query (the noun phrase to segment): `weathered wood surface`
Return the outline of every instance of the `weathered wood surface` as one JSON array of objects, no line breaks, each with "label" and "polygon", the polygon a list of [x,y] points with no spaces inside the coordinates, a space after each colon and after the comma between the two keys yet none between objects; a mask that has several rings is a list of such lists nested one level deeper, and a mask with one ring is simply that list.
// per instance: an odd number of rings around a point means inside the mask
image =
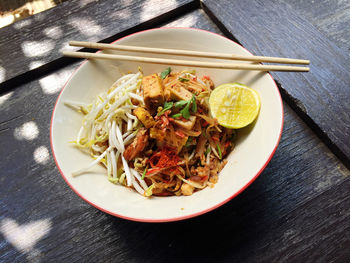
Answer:
[{"label": "weathered wood surface", "polygon": [[129,1],[99,0],[95,1],[84,0],[80,1],[68,1],[61,4],[56,7],[22,20],[0,30],[0,83],[56,60],[62,57],[61,50],[68,48],[73,50],[77,48],[70,48],[67,43],[70,40],[103,41],[109,42],[120,37],[142,29],[148,28],[155,23],[158,23],[177,15],[187,12],[198,6],[198,1],[188,0],[165,1],[159,0],[153,0],[145,1],[139,0]]},{"label": "weathered wood surface", "polygon": [[[71,190],[61,177],[50,154],[49,138],[50,116],[60,89],[78,63],[56,71],[50,75],[17,87],[0,99],[0,154],[0,228],[3,238],[0,242],[0,262],[193,262],[347,262],[350,257],[350,198],[349,193],[350,181],[349,172],[342,164],[289,107],[285,105],[285,124],[282,139],[273,159],[257,180],[240,195],[222,207],[208,214],[186,221],[163,224],[149,224],[126,221],[106,214],[85,203]],[[12,234],[22,230],[22,238],[26,239],[24,228],[27,223],[37,224],[46,229],[47,233],[32,246],[20,246],[11,239],[11,234],[5,236],[7,228]],[[168,25],[198,27],[220,33],[202,11],[198,10],[173,21]]]},{"label": "weathered wood surface", "polygon": [[282,2],[290,6],[293,10],[293,11],[297,12],[305,18],[330,39],[346,52],[347,52],[349,56],[350,45],[349,41],[350,37],[350,1],[336,0],[328,1],[324,0],[320,1],[289,0],[275,0],[281,2]]},{"label": "weathered wood surface", "polygon": [[[0,185],[0,225],[3,232],[5,220],[14,220],[20,229],[25,224],[47,220],[51,225],[46,236],[37,243],[34,248],[27,251],[18,251],[9,240],[4,238],[0,244],[0,261],[9,262],[21,262],[29,259],[44,262],[122,262],[191,262],[216,262],[236,260],[240,262],[281,262],[296,261],[341,262],[350,257],[349,245],[350,199],[348,190],[350,186],[349,172],[288,106],[285,104],[285,128],[280,145],[270,164],[258,179],[244,192],[229,203],[211,213],[188,221],[165,224],[149,224],[130,222],[110,216],[97,210],[80,199],[66,184],[59,174],[51,155],[46,160],[44,155],[38,157],[35,153],[39,148],[45,154],[45,148],[49,153],[49,125],[51,112],[60,87],[76,66],[71,66],[46,77],[19,87],[0,106],[1,113],[0,156],[2,155]],[[33,137],[19,128],[32,125]],[[56,86],[49,86],[53,94],[47,94],[49,80],[57,80]],[[204,253],[193,253],[200,250]]]},{"label": "weathered wood surface", "polygon": [[273,72],[272,76],[281,84],[281,90],[288,103],[313,127],[332,150],[349,165],[350,151],[349,141],[350,137],[350,91],[350,57],[342,50],[321,33],[309,22],[288,6],[280,1],[266,1],[258,0],[250,1],[228,0],[208,1],[204,0],[203,3],[206,10],[213,18],[218,20],[223,30],[231,34],[245,47],[256,55],[304,58],[311,60],[310,73],[289,73]]},{"label": "weathered wood surface", "polygon": [[[349,223],[350,219],[349,172],[288,106],[285,106],[285,127],[281,143],[272,161],[257,181],[242,194],[224,206],[211,213],[188,221],[166,224],[144,224],[126,221],[104,214],[85,203],[71,191],[59,175],[51,157],[45,158],[45,148],[49,153],[49,118],[60,88],[76,65],[55,72],[48,76],[18,87],[0,98],[0,156],[2,157],[0,179],[0,229],[2,233],[6,222],[16,222],[18,226],[12,228],[12,233],[28,223],[46,219],[51,225],[46,236],[38,241],[35,246],[28,250],[15,249],[10,240],[3,234],[4,239],[0,244],[0,261],[11,262],[15,261],[44,262],[77,262],[122,261],[141,262],[168,261],[172,262],[193,261],[213,262],[212,261],[268,262],[275,261],[346,262],[350,259]],[[173,26],[192,26],[220,32],[200,10],[169,23]],[[35,132],[33,136],[24,130]]]}]

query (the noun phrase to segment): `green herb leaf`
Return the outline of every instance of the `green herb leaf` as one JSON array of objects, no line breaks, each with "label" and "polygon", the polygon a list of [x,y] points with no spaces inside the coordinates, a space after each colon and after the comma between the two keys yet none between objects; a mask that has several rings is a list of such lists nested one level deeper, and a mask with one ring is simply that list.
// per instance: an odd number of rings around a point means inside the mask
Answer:
[{"label": "green herb leaf", "polygon": [[163,72],[162,71],[160,75],[162,79],[165,79],[167,75],[169,75],[171,71],[171,68],[170,67],[166,68]]},{"label": "green herb leaf", "polygon": [[222,159],[222,152],[220,147],[218,143],[217,146],[218,150],[219,158]]},{"label": "green herb leaf", "polygon": [[192,109],[191,107],[192,111],[193,112],[195,112],[193,113],[197,112],[197,111],[196,96],[195,98],[194,94],[191,100],[192,102]]},{"label": "green herb leaf", "polygon": [[204,153],[204,154],[206,157],[208,153],[209,154],[211,152],[211,148],[209,145],[208,147]]},{"label": "green herb leaf", "polygon": [[183,115],[180,113],[178,113],[171,116],[173,118],[179,118]]},{"label": "green herb leaf", "polygon": [[194,137],[188,137],[188,138],[185,144],[185,147],[191,147],[189,146],[194,145],[192,144],[193,138]]},{"label": "green herb leaf", "polygon": [[180,112],[185,119],[189,119],[190,117],[190,110],[189,112],[190,103],[187,103],[186,105]]},{"label": "green herb leaf", "polygon": [[144,180],[145,175],[148,169],[148,164],[147,166],[144,170],[142,174],[142,175],[141,179]]},{"label": "green herb leaf", "polygon": [[178,108],[185,106],[188,102],[189,101],[182,100],[180,101],[179,101],[175,103],[175,107]]},{"label": "green herb leaf", "polygon": [[164,105],[164,109],[168,109],[172,108],[174,103],[170,101],[171,102],[165,102]]},{"label": "green herb leaf", "polygon": [[177,79],[181,82],[188,82],[189,80],[190,79],[180,77]]},{"label": "green herb leaf", "polygon": [[174,104],[173,102],[165,102],[164,105],[163,110],[158,113],[157,116],[159,116],[163,114],[168,110],[172,108]]},{"label": "green herb leaf", "polygon": [[191,99],[187,101],[183,100],[179,101],[175,103],[175,107],[179,108],[185,106],[180,112],[184,118],[189,119],[190,117],[190,105],[192,104],[191,110],[193,111],[191,112],[197,112],[197,109],[196,98],[194,94]]}]

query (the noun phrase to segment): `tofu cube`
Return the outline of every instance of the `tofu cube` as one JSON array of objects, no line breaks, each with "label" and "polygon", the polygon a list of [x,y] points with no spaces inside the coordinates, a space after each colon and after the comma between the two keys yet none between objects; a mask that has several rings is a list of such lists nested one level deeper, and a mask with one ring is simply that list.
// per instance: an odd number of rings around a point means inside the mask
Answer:
[{"label": "tofu cube", "polygon": [[193,94],[185,88],[180,85],[175,85],[175,86],[167,88],[167,89],[166,93],[170,95],[167,96],[170,96],[170,99],[175,100],[189,100],[192,98]]},{"label": "tofu cube", "polygon": [[139,107],[134,110],[135,117],[136,116],[147,129],[152,127],[153,125],[154,127],[155,122],[151,114],[145,109],[141,107]]},{"label": "tofu cube", "polygon": [[182,149],[183,147],[186,143],[188,139],[188,136],[181,137],[176,135],[174,137],[172,141],[171,136],[171,135],[169,130],[167,130],[165,134],[164,141],[165,144],[175,149],[176,153],[179,153]]},{"label": "tofu cube", "polygon": [[193,194],[194,188],[194,187],[186,183],[183,183],[181,187],[181,190],[182,194],[188,196]]},{"label": "tofu cube", "polygon": [[157,144],[160,145],[164,145],[164,144],[170,147],[175,149],[176,153],[179,153],[183,147],[186,143],[188,138],[188,136],[184,136],[183,138],[178,136],[173,136],[173,141],[171,138],[171,134],[169,130],[164,131],[160,129],[153,127],[151,128],[150,129],[150,138],[155,139],[157,140]]},{"label": "tofu cube", "polygon": [[165,132],[157,128],[150,128],[150,138],[155,139],[162,142],[163,141],[165,136]]},{"label": "tofu cube", "polygon": [[156,108],[158,106],[160,106],[164,104],[164,91],[161,79],[159,77],[157,74],[153,74],[148,76],[143,77],[142,82],[144,101],[147,108],[153,112]]},{"label": "tofu cube", "polygon": [[186,130],[190,130],[192,129],[194,125],[196,120],[196,116],[190,116],[189,120],[179,120],[175,119],[174,122],[174,124],[181,128]]}]

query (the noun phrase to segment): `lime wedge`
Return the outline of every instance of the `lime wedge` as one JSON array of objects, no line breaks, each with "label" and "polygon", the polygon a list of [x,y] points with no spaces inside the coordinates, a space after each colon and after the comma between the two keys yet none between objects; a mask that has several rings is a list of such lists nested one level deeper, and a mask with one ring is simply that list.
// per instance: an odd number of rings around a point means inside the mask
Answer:
[{"label": "lime wedge", "polygon": [[238,83],[226,83],[228,84],[223,84],[214,89],[211,94],[209,100],[210,110],[213,117],[217,118],[219,124],[225,127],[230,128],[237,129],[242,128],[248,125],[253,122],[256,118],[259,112],[260,108],[260,98],[258,92],[250,88],[245,85]]}]

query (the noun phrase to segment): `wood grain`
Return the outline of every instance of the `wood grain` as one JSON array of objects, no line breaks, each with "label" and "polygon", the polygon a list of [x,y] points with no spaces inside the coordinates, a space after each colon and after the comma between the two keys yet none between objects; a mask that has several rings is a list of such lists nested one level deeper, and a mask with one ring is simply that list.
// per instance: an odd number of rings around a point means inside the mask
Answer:
[{"label": "wood grain", "polygon": [[[40,219],[48,219],[53,223],[53,227],[47,237],[39,241],[36,247],[40,252],[36,257],[44,262],[64,261],[79,262],[119,261],[138,262],[152,262],[156,261],[183,262],[195,261],[205,262],[238,260],[242,262],[301,261],[314,261],[318,259],[325,262],[334,261],[350,255],[348,248],[349,240],[350,200],[348,190],[350,186],[349,172],[288,106],[285,104],[285,124],[284,133],[279,147],[273,159],[261,176],[244,192],[229,203],[211,213],[188,221],[165,224],[146,224],[130,222],[107,215],[85,203],[71,191],[59,174],[51,156],[47,163],[41,164],[34,161],[33,154],[38,147],[43,146],[49,149],[49,119],[57,94],[44,94],[41,83],[39,79],[15,90],[10,101],[5,102],[0,109],[10,121],[6,122],[7,132],[0,135],[1,143],[0,154],[3,158],[0,169],[7,172],[1,174],[0,197],[2,204],[0,210],[0,221],[5,218],[14,219],[20,225]],[[18,140],[14,135],[16,128],[28,122],[35,122],[41,135],[32,140]],[[0,261],[24,261],[28,255],[17,251],[4,239],[0,247]],[[57,72],[58,75],[66,76],[67,72]],[[74,67],[64,69],[72,73]],[[193,253],[192,251],[205,251],[207,253]],[[16,106],[23,101],[23,107]],[[39,111],[36,105],[41,105]],[[10,152],[5,149],[15,149]]]},{"label": "wood grain", "polygon": [[[277,1],[270,2],[258,0],[246,2],[221,0],[215,1],[204,1],[203,4],[208,13],[218,21],[225,31],[232,35],[245,47],[255,55],[297,57],[307,58],[311,61],[310,72],[306,74],[284,73],[272,73],[273,77],[281,84],[281,91],[288,102],[314,129],[335,153],[350,167],[350,146],[349,142],[350,134],[350,94],[349,90],[350,76],[350,57],[329,40],[310,23],[284,4]],[[236,19],[228,19],[232,16]]]},{"label": "wood grain", "polygon": [[350,31],[349,27],[350,23],[350,1],[336,0],[328,1],[330,0],[314,1],[292,0],[276,0],[290,6],[292,9],[300,14],[310,22],[325,35],[335,43],[346,52],[349,52],[350,48],[350,42],[349,44],[350,35]]},{"label": "wood grain", "polygon": [[[0,100],[0,129],[6,129],[0,136],[0,223],[9,218],[16,221],[20,226],[36,220],[49,219],[53,226],[48,234],[34,246],[35,253],[17,251],[6,238],[0,239],[0,262],[190,262],[347,262],[350,257],[350,198],[349,193],[350,181],[349,172],[324,144],[296,114],[289,106],[285,104],[285,122],[283,134],[280,144],[271,162],[257,180],[241,194],[222,207],[208,214],[185,221],[162,224],[149,224],[126,221],[106,214],[87,204],[72,191],[60,176],[51,156],[45,163],[36,162],[33,155],[36,149],[43,146],[49,149],[49,129],[51,113],[60,88],[79,63],[77,63],[31,82],[19,86]],[[220,33],[202,11],[198,10],[168,24],[174,26],[192,26]],[[32,139],[20,139],[16,133],[16,128],[32,122],[37,126],[38,136]]]},{"label": "wood grain", "polygon": [[1,52],[0,63],[0,83],[52,62],[62,57],[61,50],[68,48],[68,41],[73,39],[91,41],[104,41],[109,42],[120,37],[149,27],[153,24],[162,22],[181,13],[187,12],[199,5],[197,1],[185,0],[167,1],[155,0],[143,1],[139,0],[129,1],[120,1],[107,0],[103,1],[67,1],[53,8],[15,23],[7,27],[0,29],[0,48]]}]

